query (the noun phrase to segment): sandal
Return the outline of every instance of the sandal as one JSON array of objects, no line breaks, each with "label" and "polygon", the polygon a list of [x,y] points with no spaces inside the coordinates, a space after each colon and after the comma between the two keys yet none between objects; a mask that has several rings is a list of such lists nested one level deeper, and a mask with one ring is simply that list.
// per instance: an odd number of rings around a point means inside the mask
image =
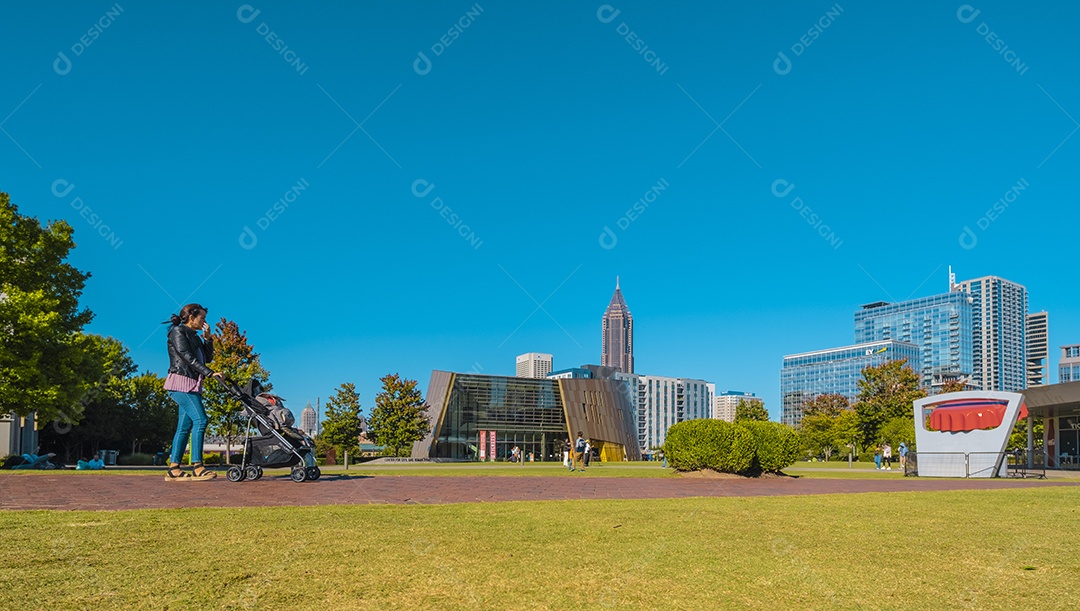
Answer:
[{"label": "sandal", "polygon": [[217,473],[208,469],[201,463],[194,463],[193,468],[192,477],[196,480],[209,480],[217,477]]},{"label": "sandal", "polygon": [[[192,478],[190,474],[180,469],[180,465],[171,466],[166,473],[166,481],[181,481]],[[174,471],[179,473],[174,475]]]}]

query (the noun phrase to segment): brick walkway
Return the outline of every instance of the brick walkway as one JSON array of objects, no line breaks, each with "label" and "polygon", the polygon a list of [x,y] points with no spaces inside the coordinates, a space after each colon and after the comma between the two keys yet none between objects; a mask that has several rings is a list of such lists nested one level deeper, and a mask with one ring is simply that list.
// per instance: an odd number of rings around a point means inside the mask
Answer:
[{"label": "brick walkway", "polygon": [[77,510],[106,510],[203,507],[305,506],[355,504],[417,504],[584,499],[633,499],[765,496],[881,492],[994,489],[1080,485],[1073,481],[916,479],[860,480],[793,478],[769,478],[758,480],[714,479],[650,479],[555,476],[508,477],[498,476],[372,476],[325,475],[317,482],[294,483],[286,477],[266,477],[256,482],[229,483],[223,476],[208,482],[165,482],[163,476],[131,475],[92,475],[0,474],[0,509],[15,510],[48,509]]}]

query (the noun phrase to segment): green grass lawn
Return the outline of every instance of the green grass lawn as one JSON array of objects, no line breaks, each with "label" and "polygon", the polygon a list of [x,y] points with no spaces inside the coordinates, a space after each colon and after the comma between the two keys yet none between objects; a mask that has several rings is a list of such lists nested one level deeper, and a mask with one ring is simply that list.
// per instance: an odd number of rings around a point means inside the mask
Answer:
[{"label": "green grass lawn", "polygon": [[616,501],[566,501],[420,506],[365,506],[157,510],[114,512],[0,512],[0,563],[0,608],[269,608],[273,605],[308,608],[425,609],[800,608],[940,609],[1065,608],[1075,604],[1068,593],[1080,591],[1080,492],[1075,488],[1049,487],[1030,489],[814,496]]}]

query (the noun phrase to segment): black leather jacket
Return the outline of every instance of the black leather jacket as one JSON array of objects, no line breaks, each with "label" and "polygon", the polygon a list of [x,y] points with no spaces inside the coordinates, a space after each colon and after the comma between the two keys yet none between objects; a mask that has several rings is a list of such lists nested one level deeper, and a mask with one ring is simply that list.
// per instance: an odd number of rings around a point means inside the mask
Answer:
[{"label": "black leather jacket", "polygon": [[204,362],[209,363],[213,358],[213,344],[212,339],[204,343],[197,332],[184,324],[176,324],[169,329],[167,345],[170,363],[168,373],[174,373],[194,379],[200,376],[209,377],[214,373],[202,363],[200,363],[196,351],[202,352]]}]

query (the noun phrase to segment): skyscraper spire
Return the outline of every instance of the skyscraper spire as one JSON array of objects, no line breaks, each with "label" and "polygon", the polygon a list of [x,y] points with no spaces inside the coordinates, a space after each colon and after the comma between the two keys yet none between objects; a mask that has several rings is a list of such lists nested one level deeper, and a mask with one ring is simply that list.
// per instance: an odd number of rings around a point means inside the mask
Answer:
[{"label": "skyscraper spire", "polygon": [[602,320],[602,347],[601,364],[626,373],[634,373],[633,350],[633,321],[632,316],[620,290],[619,276],[617,276],[616,288]]}]

